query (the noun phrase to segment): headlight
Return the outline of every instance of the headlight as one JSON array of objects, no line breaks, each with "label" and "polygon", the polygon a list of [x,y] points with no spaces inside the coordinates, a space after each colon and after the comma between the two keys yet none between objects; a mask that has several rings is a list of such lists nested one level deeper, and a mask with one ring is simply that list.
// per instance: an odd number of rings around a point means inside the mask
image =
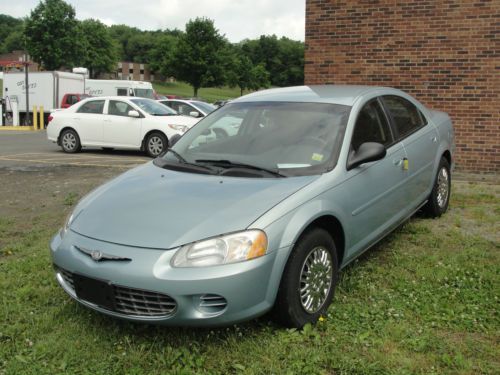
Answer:
[{"label": "headlight", "polygon": [[186,132],[188,129],[188,127],[183,125],[179,125],[169,124],[168,126],[172,129],[178,131],[182,133]]},{"label": "headlight", "polygon": [[260,230],[250,230],[217,237],[189,244],[182,246],[176,253],[171,261],[172,267],[201,267],[219,265],[240,262],[256,258],[265,255],[268,244],[266,234]]},{"label": "headlight", "polygon": [[70,226],[74,219],[74,213],[73,211],[69,213],[66,218],[63,226],[61,229],[60,234],[61,238],[63,238],[69,229]]}]

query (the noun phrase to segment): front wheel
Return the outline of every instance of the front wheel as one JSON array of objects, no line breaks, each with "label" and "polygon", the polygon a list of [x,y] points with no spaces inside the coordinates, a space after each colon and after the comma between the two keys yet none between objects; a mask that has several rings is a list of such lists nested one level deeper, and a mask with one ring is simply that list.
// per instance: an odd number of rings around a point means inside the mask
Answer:
[{"label": "front wheel", "polygon": [[153,158],[157,157],[168,148],[168,141],[165,135],[159,132],[150,133],[146,139],[145,146],[145,150],[148,155]]},{"label": "front wheel", "polygon": [[303,235],[293,249],[284,271],[280,285],[274,309],[275,318],[285,326],[299,328],[308,323],[315,323],[321,316],[325,314],[333,298],[334,292],[338,278],[338,260],[334,241],[326,230],[319,228],[314,228]]},{"label": "front wheel", "polygon": [[68,129],[63,131],[61,135],[61,141],[60,139],[61,146],[64,152],[69,153],[75,153],[80,151],[81,149],[81,145],[79,137],[77,133],[72,129]]},{"label": "front wheel", "polygon": [[451,181],[450,164],[446,158],[442,157],[440,162],[432,191],[426,204],[423,209],[427,215],[434,218],[440,216],[448,210],[451,188]]}]

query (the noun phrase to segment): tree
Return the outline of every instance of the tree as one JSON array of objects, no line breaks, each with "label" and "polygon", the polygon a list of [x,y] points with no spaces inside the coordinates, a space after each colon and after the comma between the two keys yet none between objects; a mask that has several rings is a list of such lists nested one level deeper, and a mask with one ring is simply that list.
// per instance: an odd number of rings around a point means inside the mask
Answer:
[{"label": "tree", "polygon": [[224,84],[225,78],[225,68],[228,62],[223,60],[227,53],[227,42],[225,38],[221,36],[215,27],[213,21],[205,18],[197,18],[186,23],[186,32],[179,37],[178,42],[172,57],[170,71],[178,79],[184,81],[192,85],[195,98],[198,94],[199,87],[209,87],[218,86]]},{"label": "tree", "polygon": [[7,52],[11,52],[15,50],[24,50],[24,37],[22,29],[20,29],[12,32],[6,37],[1,48],[2,51]]},{"label": "tree", "polygon": [[261,64],[254,66],[249,58],[240,52],[235,55],[231,74],[228,77],[228,83],[232,86],[238,86],[240,89],[240,95],[243,95],[243,91],[248,89],[255,90],[269,86],[269,74],[266,70],[263,64]]},{"label": "tree", "polygon": [[77,54],[77,22],[75,18],[75,11],[73,7],[62,0],[46,0],[40,2],[27,19],[25,28],[26,44],[28,51],[33,59],[35,61],[42,65],[45,69],[54,70],[64,66],[72,66]]},{"label": "tree", "polygon": [[165,76],[168,76],[172,74],[171,63],[173,54],[178,38],[168,33],[161,33],[160,35],[156,36],[154,42],[153,46],[149,52],[148,57],[151,71],[160,73]]},{"label": "tree", "polygon": [[78,36],[80,53],[76,62],[81,66],[88,68],[92,78],[96,77],[101,73],[114,71],[118,59],[117,50],[117,46],[109,33],[107,26],[98,20],[88,19],[79,23],[78,28]]},{"label": "tree", "polygon": [[246,40],[240,43],[239,47],[244,54],[249,57],[254,65],[263,64],[265,68],[269,73],[272,86],[280,86],[299,85],[304,83],[304,43],[299,41],[294,41],[284,37],[278,39],[275,35],[269,36],[262,35],[258,40]]},{"label": "tree", "polygon": [[119,46],[117,51],[119,59],[123,61],[133,61],[133,56],[128,55],[128,42],[133,36],[142,32],[138,29],[125,25],[113,25],[109,27],[109,32],[112,38],[117,42]]},{"label": "tree", "polygon": [[22,39],[23,21],[20,19],[9,16],[8,15],[0,14],[0,53],[12,52],[14,50],[24,49],[24,44]]}]

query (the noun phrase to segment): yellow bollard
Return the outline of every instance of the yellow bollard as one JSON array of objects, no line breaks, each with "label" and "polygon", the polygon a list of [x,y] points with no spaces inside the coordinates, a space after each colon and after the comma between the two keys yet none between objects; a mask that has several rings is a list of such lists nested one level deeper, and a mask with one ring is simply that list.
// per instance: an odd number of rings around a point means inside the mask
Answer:
[{"label": "yellow bollard", "polygon": [[40,115],[40,126],[41,130],[43,130],[45,129],[44,118],[44,107],[42,106],[41,105],[39,109]]},{"label": "yellow bollard", "polygon": [[38,129],[38,125],[37,106],[33,106],[33,124],[34,130],[36,130]]}]

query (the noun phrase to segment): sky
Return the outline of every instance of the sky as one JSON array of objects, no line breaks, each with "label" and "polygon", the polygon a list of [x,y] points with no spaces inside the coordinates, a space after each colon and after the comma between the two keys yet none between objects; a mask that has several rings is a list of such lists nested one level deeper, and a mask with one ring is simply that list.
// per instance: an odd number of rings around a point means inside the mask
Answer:
[{"label": "sky", "polygon": [[[238,42],[244,39],[254,39],[264,34],[268,35],[275,34],[279,37],[284,36],[296,40],[304,41],[305,19],[305,0],[156,0],[64,0],[75,8],[77,18],[81,20],[89,18],[96,18],[108,25],[117,24],[124,24],[144,30],[169,29],[177,28],[183,30],[188,20],[198,17],[206,17],[214,20],[216,28],[232,42]],[[38,4],[40,0],[0,0],[0,12],[15,17],[24,17],[29,15],[31,10]]]}]

